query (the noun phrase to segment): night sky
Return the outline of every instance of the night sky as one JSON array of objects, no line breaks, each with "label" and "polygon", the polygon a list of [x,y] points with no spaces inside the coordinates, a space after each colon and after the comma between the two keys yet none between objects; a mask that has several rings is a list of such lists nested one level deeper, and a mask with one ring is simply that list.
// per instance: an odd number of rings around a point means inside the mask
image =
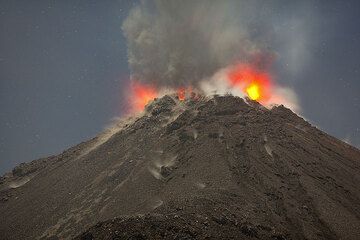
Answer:
[{"label": "night sky", "polygon": [[[0,3],[0,174],[10,170],[19,163],[59,153],[69,147],[93,137],[105,128],[114,117],[121,116],[125,103],[122,93],[129,80],[129,70],[127,60],[127,47],[121,28],[123,20],[127,17],[129,10],[138,1],[25,1],[7,0]],[[292,75],[283,70],[289,63],[280,56],[277,62],[278,81],[294,89],[299,98],[303,117],[321,129],[359,148],[360,144],[360,5],[359,1],[309,1],[314,9],[314,15],[306,16],[306,23],[312,25],[311,40],[304,48],[307,57],[301,72],[292,71]],[[290,13],[297,5],[284,1],[278,11],[278,19]],[[285,22],[281,25],[290,30],[294,27]]]}]

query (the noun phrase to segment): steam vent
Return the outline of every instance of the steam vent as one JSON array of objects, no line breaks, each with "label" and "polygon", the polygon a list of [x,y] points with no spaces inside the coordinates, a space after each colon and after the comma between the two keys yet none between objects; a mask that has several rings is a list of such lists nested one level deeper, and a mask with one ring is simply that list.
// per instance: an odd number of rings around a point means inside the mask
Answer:
[{"label": "steam vent", "polygon": [[0,239],[211,239],[327,239],[360,239],[360,151],[353,147],[319,130],[285,107],[279,106],[268,109],[254,101],[231,96],[202,97],[180,101],[175,96],[165,96],[148,104],[142,115],[122,120],[95,138],[71,148],[59,155],[41,159],[20,165],[0,179]]}]

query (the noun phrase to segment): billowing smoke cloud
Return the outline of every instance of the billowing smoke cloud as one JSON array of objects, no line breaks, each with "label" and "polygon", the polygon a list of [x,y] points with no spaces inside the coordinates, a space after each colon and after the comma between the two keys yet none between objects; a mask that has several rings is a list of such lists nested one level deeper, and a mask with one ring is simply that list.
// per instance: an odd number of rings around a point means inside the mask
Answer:
[{"label": "billowing smoke cloud", "polygon": [[[240,62],[256,62],[258,68],[263,68],[267,71],[272,71],[271,66],[272,60],[277,59],[279,55],[290,56],[289,61],[295,62],[296,57],[293,53],[302,53],[306,42],[306,34],[296,33],[301,36],[300,40],[288,37],[291,30],[284,27],[277,17],[277,12],[284,2],[280,3],[270,1],[246,0],[242,1],[236,0],[220,1],[212,0],[155,0],[153,1],[143,1],[132,9],[128,17],[124,22],[122,28],[128,44],[128,58],[130,69],[132,73],[132,79],[159,87],[168,87],[173,88],[191,85],[206,91],[215,87],[220,92],[228,88],[220,82],[214,82],[214,77],[219,77],[226,68]],[[295,93],[288,89],[282,87],[275,90],[280,94],[274,103],[281,99],[298,109]],[[305,27],[296,20],[297,14],[281,20],[296,23],[298,27]],[[275,46],[284,52],[280,53],[275,50]],[[285,41],[277,39],[277,36],[284,37]],[[293,69],[294,65],[290,65],[289,72]],[[213,80],[204,84],[204,80]],[[285,96],[280,96],[283,92]]]},{"label": "billowing smoke cloud", "polygon": [[247,3],[235,1],[197,1],[187,0],[183,1],[169,0],[160,0],[156,1],[145,1],[131,11],[123,26],[123,30],[128,42],[128,50],[129,64],[135,79],[141,81],[152,82],[162,86],[197,85],[197,81],[212,75],[218,70],[235,62],[248,60],[254,54],[258,52],[264,52],[267,48],[265,41],[267,37],[260,37],[258,32],[254,30],[259,24],[252,14],[256,10],[258,5],[253,1]]}]

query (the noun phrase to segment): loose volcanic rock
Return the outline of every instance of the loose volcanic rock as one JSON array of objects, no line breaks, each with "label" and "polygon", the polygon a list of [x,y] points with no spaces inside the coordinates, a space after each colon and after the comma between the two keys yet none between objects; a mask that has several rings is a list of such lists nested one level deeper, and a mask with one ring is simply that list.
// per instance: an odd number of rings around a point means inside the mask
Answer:
[{"label": "loose volcanic rock", "polygon": [[165,96],[147,105],[143,115],[136,118],[125,120],[116,129],[74,147],[59,155],[20,165],[0,179],[0,239],[225,239],[360,239],[360,151],[353,147],[319,130],[282,105],[268,110],[256,102],[231,96],[202,97],[181,101],[171,96]]}]

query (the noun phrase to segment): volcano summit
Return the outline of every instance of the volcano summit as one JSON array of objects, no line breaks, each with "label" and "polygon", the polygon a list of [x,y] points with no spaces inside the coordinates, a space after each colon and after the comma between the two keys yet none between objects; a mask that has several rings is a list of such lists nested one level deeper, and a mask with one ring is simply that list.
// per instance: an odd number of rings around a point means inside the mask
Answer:
[{"label": "volcano summit", "polygon": [[268,109],[254,101],[231,96],[200,97],[196,100],[179,101],[175,96],[165,96],[147,105],[143,115],[123,120],[107,131],[95,138],[80,144],[58,155],[22,164],[0,179],[0,239],[228,239],[360,239],[360,154],[359,150],[322,132],[282,105]]}]

